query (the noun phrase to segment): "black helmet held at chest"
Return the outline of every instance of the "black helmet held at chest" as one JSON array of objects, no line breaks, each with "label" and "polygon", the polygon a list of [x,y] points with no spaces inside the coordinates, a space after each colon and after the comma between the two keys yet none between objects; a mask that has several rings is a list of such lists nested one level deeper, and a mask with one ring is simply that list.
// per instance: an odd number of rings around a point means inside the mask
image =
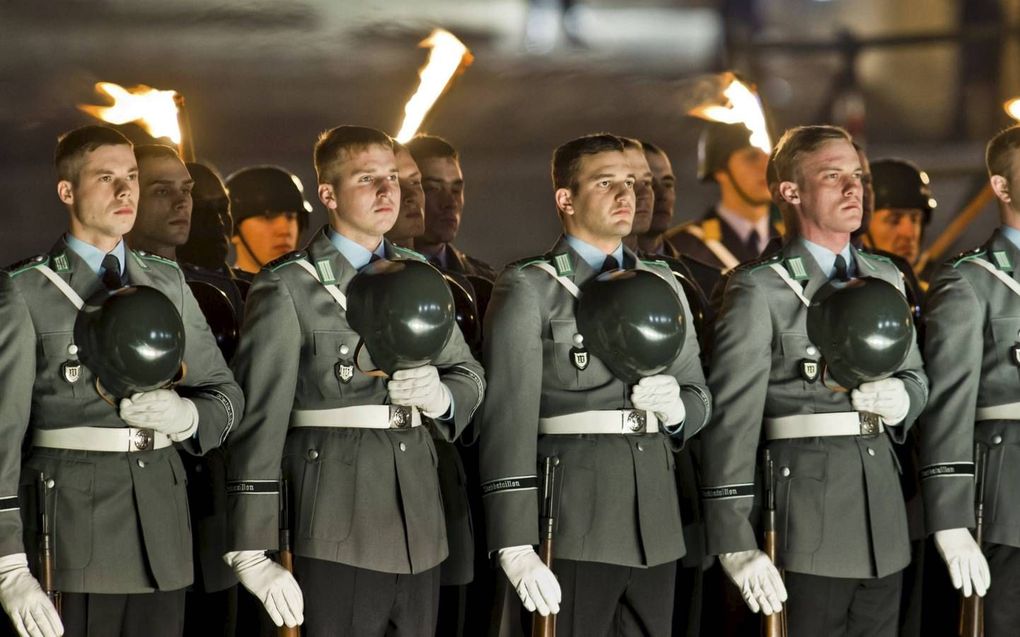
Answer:
[{"label": "black helmet held at chest", "polygon": [[97,378],[104,389],[118,399],[128,397],[135,393],[166,387],[180,375],[185,348],[185,331],[179,312],[167,296],[154,288],[145,286],[128,286],[112,292],[97,305],[85,305],[78,314],[74,328],[74,338],[80,360]]},{"label": "black helmet held at chest", "polygon": [[617,270],[602,274],[584,284],[576,313],[578,330],[583,339],[583,345],[609,368],[617,378],[632,384],[644,377],[660,373],[670,366],[679,355],[683,346],[687,327],[681,302],[669,283],[653,272],[642,270]]},{"label": "black helmet held at chest", "polygon": [[207,322],[225,361],[229,363],[235,353],[239,338],[239,326],[233,307],[226,293],[211,283],[204,281],[192,280],[187,282],[189,287],[199,306]]},{"label": "black helmet held at chest", "polygon": [[376,366],[389,375],[398,370],[419,367],[430,363],[439,355],[450,339],[455,323],[455,309],[454,300],[446,281],[440,272],[426,263],[414,260],[393,260],[381,259],[363,268],[351,281],[347,289],[347,320],[351,327],[358,333]]},{"label": "black helmet held at chest", "polygon": [[852,389],[863,383],[888,377],[901,366],[908,353],[914,337],[911,311],[905,298],[895,286],[876,278],[858,278],[845,282],[831,281],[818,290],[813,297],[807,312],[807,331],[810,339],[819,349],[831,378],[845,388]]}]

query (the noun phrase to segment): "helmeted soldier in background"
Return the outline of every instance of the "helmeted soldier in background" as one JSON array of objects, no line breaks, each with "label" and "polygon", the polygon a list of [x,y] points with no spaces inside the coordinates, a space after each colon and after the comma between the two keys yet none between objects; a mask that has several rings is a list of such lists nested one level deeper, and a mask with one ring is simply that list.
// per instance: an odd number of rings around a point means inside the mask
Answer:
[{"label": "helmeted soldier in background", "polygon": [[464,209],[464,191],[465,183],[457,150],[445,140],[437,136],[421,134],[405,143],[422,174],[422,185],[425,195],[425,229],[422,235],[415,240],[415,249],[443,270],[481,277],[490,281],[495,280],[496,272],[490,265],[479,259],[465,254],[452,245],[458,235]]},{"label": "helmeted soldier in background", "polygon": [[[187,475],[188,499],[197,579],[185,597],[185,634],[199,633],[231,637],[234,633],[237,603],[236,577],[222,559],[226,542],[226,506],[225,467],[221,449],[214,449],[203,456],[181,455]],[[134,148],[138,169],[139,195],[137,220],[127,238],[132,246],[177,262],[177,249],[186,243],[192,230],[194,179],[174,149],[163,145],[141,145]],[[196,297],[206,319],[212,325],[225,320],[232,330],[230,337],[235,346],[239,317],[222,287],[237,290],[230,280],[196,266],[181,266],[194,295],[195,280],[201,286]],[[224,338],[213,329],[214,337]],[[225,359],[233,352],[223,352]]]},{"label": "helmeted soldier in background", "polygon": [[[911,560],[906,517],[892,441],[900,441],[926,402],[927,383],[904,303],[904,361],[886,378],[851,384],[842,392],[832,390],[821,358],[820,345],[808,336],[807,315],[811,298],[833,278],[843,282],[853,275],[903,289],[898,271],[884,258],[855,249],[849,235],[861,224],[861,165],[848,133],[836,127],[812,126],[788,130],[773,151],[770,163],[777,181],[775,190],[790,233],[778,253],[738,268],[727,281],[716,325],[709,379],[717,414],[702,436],[702,479],[708,546],[753,610],[770,614],[785,606],[790,636],[841,634],[896,635],[900,595],[900,572]],[[766,449],[774,460],[779,544],[777,565],[760,550],[752,516],[758,457]],[[785,569],[785,588],[778,569]]]},{"label": "helmeted soldier in background", "polygon": [[[601,134],[574,139],[555,150],[552,167],[555,201],[565,232],[548,254],[510,265],[498,278],[486,322],[484,357],[490,384],[481,422],[481,472],[489,551],[498,554],[498,562],[528,610],[557,615],[557,634],[564,636],[606,634],[612,626],[622,635],[664,635],[670,632],[676,560],[685,553],[674,471],[673,450],[699,431],[710,413],[710,399],[704,387],[696,335],[684,295],[667,266],[641,260],[620,241],[630,233],[634,212],[634,168],[625,155],[623,142],[613,135]],[[626,382],[613,374],[617,360],[599,360],[578,337],[577,296],[601,272],[622,268],[662,278],[681,303],[687,332],[679,355],[664,371]],[[554,532],[555,560],[550,571],[533,549],[539,540],[539,483],[535,467],[547,458],[558,458],[559,504]],[[613,318],[627,324],[627,315]]]},{"label": "helmeted soldier in background", "polygon": [[702,288],[710,298],[723,273],[741,263],[759,257],[772,238],[782,235],[782,228],[771,223],[769,215],[771,199],[766,178],[767,153],[751,144],[751,132],[742,124],[726,124],[710,122],[699,137],[697,178],[704,183],[715,181],[720,188],[720,200],[699,219],[666,231],[666,238],[684,255],[710,266],[718,272],[695,272]]},{"label": "helmeted soldier in background", "polygon": [[[931,396],[921,432],[921,473],[927,528],[950,573],[953,585],[965,594],[984,595],[984,634],[993,637],[1015,634],[1020,621],[1016,582],[1020,574],[1020,495],[1017,484],[1020,405],[1017,401],[1020,361],[1020,284],[1017,280],[1020,257],[1020,204],[1016,193],[1020,185],[1020,127],[1014,126],[996,135],[987,145],[986,164],[999,209],[1001,224],[984,245],[947,260],[934,272],[924,307],[926,365],[931,381]],[[984,481],[984,544],[979,546],[971,534],[974,524],[976,446],[988,456]]]},{"label": "helmeted soldier in background", "polygon": [[242,281],[250,281],[263,266],[285,254],[295,250],[301,233],[308,225],[312,207],[305,197],[303,186],[297,176],[281,167],[265,165],[241,169],[227,178],[226,185],[229,193],[233,220],[233,235],[231,240],[236,252],[235,273]]},{"label": "helmeted soldier in background", "polygon": [[[178,637],[183,634],[185,588],[193,582],[192,545],[184,471],[175,443],[183,452],[202,454],[221,445],[242,413],[244,400],[176,263],[163,257],[127,247],[122,239],[135,222],[139,195],[137,163],[130,142],[114,129],[88,125],[63,135],[56,148],[57,194],[69,213],[69,231],[46,253],[7,268],[0,280],[0,433],[5,440],[0,453],[2,545],[0,549],[0,602],[20,634],[38,637],[61,634],[60,621],[31,573],[25,548],[37,545],[39,506],[47,506],[47,499],[34,497],[41,476],[53,494],[49,520],[54,531],[53,570],[55,589],[62,592],[64,635],[86,636],[98,625],[109,635]],[[175,308],[183,325],[185,377],[175,388],[158,388],[121,396],[96,382],[98,372],[82,362],[124,361],[127,351],[89,351],[76,327],[80,309],[101,304],[109,293],[127,284],[158,290]],[[162,341],[142,342],[140,353],[156,360]],[[183,188],[190,179],[186,172],[174,183]],[[135,319],[142,326],[150,320],[143,316]]]},{"label": "helmeted soldier in background", "polygon": [[[242,339],[234,363],[240,382],[253,401],[229,448],[228,495],[233,550],[225,556],[244,585],[261,599],[276,625],[302,623],[309,635],[426,635],[435,630],[440,564],[448,553],[433,437],[420,424],[428,416],[441,437],[452,441],[472,417],[484,390],[483,373],[456,328],[433,362],[410,369],[387,370],[388,382],[374,372],[359,346],[369,328],[386,334],[386,326],[376,321],[355,328],[348,286],[374,259],[418,263],[425,259],[382,238],[397,219],[400,193],[392,140],[379,130],[342,125],[322,134],[314,149],[319,199],[328,209],[329,221],[304,249],[272,262],[256,277],[248,297]],[[267,557],[264,551],[278,548],[280,475],[290,484],[294,577]],[[415,308],[416,291],[404,290],[399,297],[387,299],[382,307]],[[384,353],[367,344],[368,353],[381,365]],[[413,316],[405,316],[397,327],[414,327]]]}]

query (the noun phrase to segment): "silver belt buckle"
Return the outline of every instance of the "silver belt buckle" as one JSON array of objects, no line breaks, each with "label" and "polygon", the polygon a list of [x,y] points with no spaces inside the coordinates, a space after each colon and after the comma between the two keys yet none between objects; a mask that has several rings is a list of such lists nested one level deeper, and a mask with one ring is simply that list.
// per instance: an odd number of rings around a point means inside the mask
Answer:
[{"label": "silver belt buckle", "polygon": [[881,418],[878,414],[871,412],[859,412],[860,430],[860,435],[865,436],[872,436],[880,433],[881,422]]},{"label": "silver belt buckle", "polygon": [[645,411],[641,410],[628,410],[625,421],[626,423],[626,428],[635,433],[643,432],[647,430],[647,415]]},{"label": "silver belt buckle", "polygon": [[151,451],[154,447],[154,431],[151,429],[143,429],[135,429],[132,435],[131,447],[133,447],[132,451]]},{"label": "silver belt buckle", "polygon": [[410,427],[412,423],[412,415],[410,407],[398,405],[389,405],[389,427],[395,429],[405,429]]}]

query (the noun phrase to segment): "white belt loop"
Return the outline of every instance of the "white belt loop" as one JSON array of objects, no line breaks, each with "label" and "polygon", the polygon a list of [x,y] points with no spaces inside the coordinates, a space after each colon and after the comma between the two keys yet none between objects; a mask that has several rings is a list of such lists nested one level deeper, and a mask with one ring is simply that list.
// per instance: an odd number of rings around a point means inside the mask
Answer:
[{"label": "white belt loop", "polygon": [[539,434],[566,435],[595,434],[642,434],[659,432],[659,421],[652,412],[641,410],[595,410],[539,419]]},{"label": "white belt loop", "polygon": [[542,261],[528,264],[541,269],[546,272],[552,277],[574,297],[579,298],[581,294],[579,287],[571,280],[559,275],[553,266],[546,262]]},{"label": "white belt loop", "polygon": [[168,435],[149,429],[142,429],[130,427],[90,427],[86,426],[50,430],[34,429],[32,433],[32,445],[38,447],[89,451],[112,452],[135,452],[166,448],[173,444]]},{"label": "white belt loop", "polygon": [[766,440],[838,436],[868,436],[883,433],[885,429],[880,416],[874,413],[854,411],[850,412],[839,412],[795,415],[776,418],[768,418],[764,420]]},{"label": "white belt loop", "polygon": [[313,265],[303,258],[295,262],[304,269],[323,285],[326,290],[334,299],[341,308],[346,311],[347,299],[344,293],[340,291],[339,287],[335,284],[328,284],[322,281],[319,277]]},{"label": "white belt loop", "polygon": [[69,285],[47,265],[43,264],[35,268],[38,270],[55,285],[74,306],[77,310],[81,310],[84,305],[84,301],[70,285]]},{"label": "white belt loop", "polygon": [[785,268],[781,264],[773,263],[770,266],[794,292],[806,307],[810,306],[810,302],[803,293],[802,287],[795,281],[791,278]]},{"label": "white belt loop", "polygon": [[417,408],[392,405],[363,405],[328,409],[294,410],[291,413],[290,428],[356,428],[379,429],[406,429],[421,426],[421,416]]},{"label": "white belt loop", "polygon": [[975,415],[975,421],[1000,420],[1020,420],[1020,402],[1015,402],[1001,405],[986,407],[977,407]]}]

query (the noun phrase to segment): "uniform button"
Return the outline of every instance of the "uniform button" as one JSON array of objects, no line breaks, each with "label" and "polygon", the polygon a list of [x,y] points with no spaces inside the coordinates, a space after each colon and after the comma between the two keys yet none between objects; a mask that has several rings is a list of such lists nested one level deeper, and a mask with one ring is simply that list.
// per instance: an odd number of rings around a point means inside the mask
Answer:
[{"label": "uniform button", "polygon": [[306,454],[308,459],[308,460],[312,461],[316,460],[319,456],[319,452],[315,449],[309,449]]},{"label": "uniform button", "polygon": [[201,473],[203,470],[202,466],[200,465],[195,465],[194,470],[197,473]]},{"label": "uniform button", "polygon": [[406,445],[404,442],[400,442],[399,444],[399,448],[401,452],[406,451]]},{"label": "uniform button", "polygon": [[791,471],[789,467],[788,467],[783,466],[781,470],[781,475],[784,477],[788,477],[791,475]]},{"label": "uniform button", "polygon": [[137,461],[137,465],[139,468],[143,468],[146,466],[146,462],[144,460],[138,459]]},{"label": "uniform button", "polygon": [[639,452],[643,452],[644,449],[642,444],[640,443],[639,442],[636,446],[636,447]]},{"label": "uniform button", "polygon": [[868,455],[871,456],[875,456],[876,454],[875,450],[872,448],[868,448],[867,451]]},{"label": "uniform button", "polygon": [[815,346],[811,345],[806,348],[806,353],[810,356],[814,356],[818,354],[818,350]]},{"label": "uniform button", "polygon": [[1003,439],[1001,435],[997,435],[993,436],[992,441],[993,445],[997,445],[1001,444]]}]

